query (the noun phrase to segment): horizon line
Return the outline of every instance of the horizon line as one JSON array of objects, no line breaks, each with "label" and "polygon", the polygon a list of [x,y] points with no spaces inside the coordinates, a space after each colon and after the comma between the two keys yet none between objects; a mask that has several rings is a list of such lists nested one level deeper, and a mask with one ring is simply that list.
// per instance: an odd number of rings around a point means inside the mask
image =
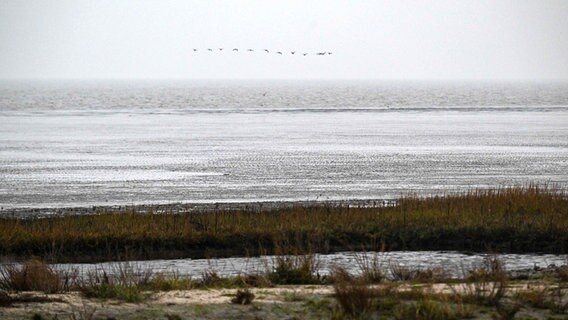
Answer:
[{"label": "horizon line", "polygon": [[266,77],[250,78],[220,77],[204,78],[179,77],[0,77],[0,81],[6,82],[9,81],[110,81],[201,81],[324,81],[351,81],[404,82],[446,82],[450,81],[465,82],[568,82],[568,78],[355,78],[351,77],[339,78],[299,78],[295,77],[285,78],[264,78]]}]

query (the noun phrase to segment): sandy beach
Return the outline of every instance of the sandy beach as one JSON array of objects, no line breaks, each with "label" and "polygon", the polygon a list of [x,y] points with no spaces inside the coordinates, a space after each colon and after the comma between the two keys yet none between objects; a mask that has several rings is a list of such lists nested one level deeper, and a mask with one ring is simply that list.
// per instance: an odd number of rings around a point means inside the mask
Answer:
[{"label": "sandy beach", "polygon": [[[215,289],[176,291],[149,293],[149,298],[141,303],[127,303],[115,300],[86,299],[78,293],[56,294],[47,294],[32,292],[15,294],[14,296],[43,299],[49,302],[16,303],[8,307],[0,308],[0,318],[8,320],[30,319],[33,315],[40,315],[45,319],[214,319],[328,319],[339,313],[339,307],[334,299],[334,291],[332,286],[312,285],[296,285],[294,286],[280,286],[272,288],[254,288],[250,290],[256,297],[250,305],[242,305],[230,303],[238,289]],[[409,284],[396,284],[396,290],[402,292],[426,292],[430,294],[450,294],[464,291],[460,285],[411,283]],[[567,319],[562,316],[541,308],[537,308],[526,305],[517,312],[518,319]],[[516,293],[530,290],[541,290],[551,285],[546,282],[518,282],[510,285],[509,295],[513,297]],[[494,312],[489,307],[471,306],[471,319],[493,319]]]}]

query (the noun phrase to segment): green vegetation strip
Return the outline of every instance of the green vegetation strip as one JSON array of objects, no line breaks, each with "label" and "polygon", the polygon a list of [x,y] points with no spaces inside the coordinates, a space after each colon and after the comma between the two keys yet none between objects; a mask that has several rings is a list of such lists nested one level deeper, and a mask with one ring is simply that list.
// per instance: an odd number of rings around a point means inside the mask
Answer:
[{"label": "green vegetation strip", "polygon": [[205,213],[161,214],[130,212],[117,214],[71,215],[62,217],[27,219],[8,217],[0,218],[0,254],[23,258],[34,256],[51,261],[99,261],[121,259],[181,258],[217,257],[233,255],[254,255],[262,253],[297,254],[301,251],[322,252],[369,249],[404,250],[451,250],[568,253],[568,199],[564,190],[544,186],[530,185],[529,186],[488,190],[476,190],[462,194],[423,198],[411,196],[402,197],[394,207],[366,208],[332,207],[328,206],[283,208],[266,212],[248,211],[221,211]]}]

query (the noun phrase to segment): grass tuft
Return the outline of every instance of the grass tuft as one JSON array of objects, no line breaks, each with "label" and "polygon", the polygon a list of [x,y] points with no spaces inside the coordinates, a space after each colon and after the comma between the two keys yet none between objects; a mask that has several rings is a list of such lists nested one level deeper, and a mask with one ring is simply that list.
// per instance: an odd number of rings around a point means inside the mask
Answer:
[{"label": "grass tuft", "polygon": [[248,288],[244,289],[241,289],[237,290],[235,297],[230,301],[234,304],[248,305],[254,300],[255,296]]},{"label": "grass tuft", "polygon": [[77,270],[69,271],[56,271],[52,267],[41,261],[36,259],[26,260],[22,265],[12,264],[0,265],[0,289],[11,291],[40,291],[46,293],[55,293],[66,292],[76,282],[78,275]]},{"label": "grass tuft", "polygon": [[382,282],[385,278],[384,261],[382,252],[375,252],[371,253],[363,252],[355,254],[355,261],[357,265],[360,270],[360,274],[359,276],[363,282],[368,283],[378,283]]},{"label": "grass tuft", "polygon": [[267,277],[270,282],[274,284],[284,285],[299,284],[317,284],[322,283],[322,279],[317,274],[318,266],[318,262],[315,255],[285,255],[281,256],[277,256],[274,260],[274,265],[271,271],[269,271]]},{"label": "grass tuft", "polygon": [[144,270],[128,263],[119,263],[114,266],[115,270],[110,271],[98,269],[88,274],[79,285],[79,289],[84,296],[89,298],[110,299],[116,299],[128,302],[140,302],[148,296],[143,292],[143,288],[148,288],[152,286],[151,278],[153,273],[148,269]]},{"label": "grass tuft", "polygon": [[496,256],[487,256],[481,265],[471,270],[463,283],[456,284],[452,284],[451,287],[455,294],[461,301],[474,303],[482,305],[493,306],[499,306],[502,300],[506,295],[508,291],[508,277],[502,261]]}]

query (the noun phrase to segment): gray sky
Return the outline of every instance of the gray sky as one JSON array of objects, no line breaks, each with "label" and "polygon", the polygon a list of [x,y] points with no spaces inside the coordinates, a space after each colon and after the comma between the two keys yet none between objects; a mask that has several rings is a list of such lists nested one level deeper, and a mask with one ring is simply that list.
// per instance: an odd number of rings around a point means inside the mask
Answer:
[{"label": "gray sky", "polygon": [[[513,1],[398,0],[386,1],[275,1],[261,0],[239,1],[194,1],[172,0],[161,1],[73,0],[34,1],[0,0],[0,78],[326,78],[427,79],[568,79],[568,1],[517,0]],[[334,55],[318,56],[297,56],[241,52],[245,48],[307,52],[332,51]],[[224,47],[225,51],[212,53],[200,51],[208,47],[215,48]],[[234,47],[242,49],[239,53],[230,52]],[[195,54],[191,48],[202,49]]]}]

